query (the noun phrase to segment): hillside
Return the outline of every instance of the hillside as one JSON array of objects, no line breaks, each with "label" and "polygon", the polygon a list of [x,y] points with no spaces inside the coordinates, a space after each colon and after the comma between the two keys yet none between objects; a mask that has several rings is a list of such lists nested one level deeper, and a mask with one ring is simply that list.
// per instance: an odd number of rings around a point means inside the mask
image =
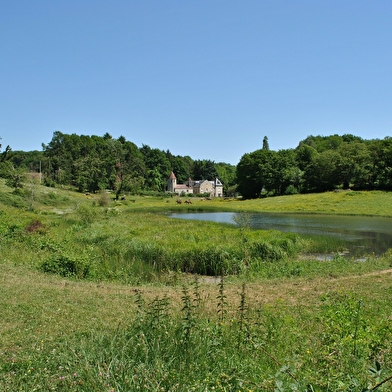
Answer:
[{"label": "hillside", "polygon": [[[279,259],[260,261],[250,255],[246,265],[232,275],[214,277],[180,271],[178,264],[171,268],[166,258],[168,249],[179,248],[188,254],[208,248],[202,260],[207,263],[228,255],[239,255],[237,247],[260,240],[277,245],[310,246],[301,238],[260,231],[253,232],[206,222],[193,224],[170,220],[164,213],[176,209],[189,210],[302,211],[332,213],[358,213],[390,216],[391,194],[378,192],[348,194],[343,192],[312,195],[297,195],[249,201],[227,200],[195,201],[191,206],[177,205],[172,198],[131,197],[115,202],[113,194],[84,194],[57,188],[44,187],[32,182],[16,194],[2,182],[0,188],[1,301],[0,390],[129,391],[145,390],[196,391],[306,390],[323,391],[371,390],[388,391],[391,385],[387,379],[392,373],[392,330],[390,323],[392,306],[387,293],[391,292],[391,254],[357,263],[339,258],[330,261],[298,260],[293,252]],[[238,260],[231,256],[225,261],[239,266]]]}]

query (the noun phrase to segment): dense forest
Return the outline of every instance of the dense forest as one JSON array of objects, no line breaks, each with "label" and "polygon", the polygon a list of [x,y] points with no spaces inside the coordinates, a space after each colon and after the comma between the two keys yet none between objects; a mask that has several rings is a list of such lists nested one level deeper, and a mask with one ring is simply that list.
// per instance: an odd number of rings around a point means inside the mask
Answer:
[{"label": "dense forest", "polygon": [[365,140],[354,135],[310,136],[300,142],[295,149],[270,150],[268,140],[265,135],[260,149],[244,154],[237,166],[222,162],[218,163],[208,160],[195,160],[188,156],[174,156],[169,150],[164,151],[145,145],[139,147],[122,136],[116,139],[107,133],[103,136],[70,135],[55,131],[49,144],[42,144],[43,150],[30,152],[14,151],[8,146],[0,153],[1,176],[6,178],[9,185],[17,188],[22,182],[23,172],[27,171],[41,173],[43,183],[49,186],[61,185],[72,186],[80,191],[96,192],[103,189],[114,190],[118,195],[122,192],[137,194],[148,192],[164,192],[171,170],[175,173],[179,183],[185,183],[189,177],[195,180],[219,178],[224,185],[224,194],[230,196],[237,192],[245,198],[313,192],[321,192],[338,189],[373,190],[392,190],[392,138]]},{"label": "dense forest", "polygon": [[279,195],[299,193],[321,192],[339,189],[372,190],[392,190],[392,138],[388,137],[383,139],[365,140],[359,137],[348,134],[341,136],[337,135],[327,136],[309,136],[294,149],[271,151],[268,145],[268,140],[265,136],[261,149],[243,155],[236,168],[237,178],[237,189],[244,198],[255,198],[265,195]]},{"label": "dense forest", "polygon": [[41,173],[43,183],[49,186],[61,185],[74,187],[82,192],[95,192],[105,189],[114,190],[118,195],[123,192],[138,194],[149,192],[165,192],[171,170],[175,173],[178,183],[184,183],[190,178],[197,180],[205,179],[212,180],[219,178],[224,185],[224,193],[229,194],[235,192],[235,166],[225,163],[218,163],[208,160],[194,160],[190,157],[174,156],[169,150],[164,151],[145,145],[139,148],[133,143],[120,136],[117,140],[107,133],[103,136],[90,136],[71,134],[66,134],[56,131],[48,144],[42,144],[43,151],[24,152],[20,151],[13,151],[8,147],[3,152],[0,159],[7,163],[1,171],[3,177],[15,178],[18,172],[26,171]]}]

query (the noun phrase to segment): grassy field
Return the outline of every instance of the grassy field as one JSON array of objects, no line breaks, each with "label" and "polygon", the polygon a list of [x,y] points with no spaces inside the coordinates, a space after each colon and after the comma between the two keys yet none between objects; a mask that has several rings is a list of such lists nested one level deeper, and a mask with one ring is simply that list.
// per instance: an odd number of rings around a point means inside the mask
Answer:
[{"label": "grassy field", "polygon": [[329,262],[300,257],[320,245],[300,236],[272,231],[264,232],[206,222],[188,222],[166,218],[165,214],[170,211],[185,210],[305,212],[312,213],[374,215],[392,217],[392,194],[377,192],[336,192],[314,195],[298,195],[248,201],[192,199],[192,205],[178,205],[174,198],[128,197],[123,202],[114,202],[109,194],[85,195],[62,189],[45,188],[32,183],[17,195],[0,182],[0,313],[0,391],[7,391],[314,391],[388,391],[392,389],[392,335],[391,273],[392,251],[379,258],[369,256],[365,262],[356,262],[337,257]]}]

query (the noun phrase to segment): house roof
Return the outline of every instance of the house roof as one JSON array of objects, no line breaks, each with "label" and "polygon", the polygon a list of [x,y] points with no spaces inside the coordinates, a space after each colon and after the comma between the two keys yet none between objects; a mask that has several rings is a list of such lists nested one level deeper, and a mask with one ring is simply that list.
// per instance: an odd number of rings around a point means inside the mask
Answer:
[{"label": "house roof", "polygon": [[195,181],[195,185],[199,186],[204,183],[208,183],[211,181],[205,180],[197,180],[199,181]]},{"label": "house roof", "polygon": [[176,179],[176,177],[173,171],[172,171],[169,177],[169,179]]}]

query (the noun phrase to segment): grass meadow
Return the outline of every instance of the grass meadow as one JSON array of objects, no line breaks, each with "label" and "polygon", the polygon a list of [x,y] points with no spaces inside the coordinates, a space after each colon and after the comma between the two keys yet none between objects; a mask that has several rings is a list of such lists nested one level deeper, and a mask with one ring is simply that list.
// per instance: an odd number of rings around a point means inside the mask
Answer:
[{"label": "grass meadow", "polygon": [[246,201],[234,200],[205,200],[193,198],[190,205],[177,205],[175,197],[129,197],[117,203],[110,194],[85,195],[64,189],[43,187],[32,182],[17,194],[0,182],[0,391],[335,391],[392,391],[392,285],[391,276],[392,250],[381,257],[369,256],[365,261],[357,262],[339,257],[329,261],[320,261],[304,256],[323,246],[334,252],[339,244],[273,231],[253,230],[208,222],[192,222],[167,218],[167,212],[180,210],[257,212],[272,211],[392,216],[392,194],[380,192],[335,192],[313,195],[297,195]]}]

